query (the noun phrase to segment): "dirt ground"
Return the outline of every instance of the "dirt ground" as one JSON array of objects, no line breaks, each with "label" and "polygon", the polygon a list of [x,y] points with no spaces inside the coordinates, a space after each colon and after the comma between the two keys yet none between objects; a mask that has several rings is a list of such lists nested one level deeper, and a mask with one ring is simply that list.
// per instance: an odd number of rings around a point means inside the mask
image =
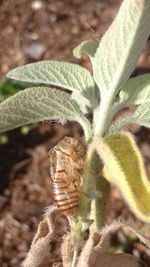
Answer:
[{"label": "dirt ground", "polygon": [[[64,127],[58,123],[49,122],[40,124],[33,127],[27,135],[23,135],[20,129],[11,131],[6,135],[1,135],[1,140],[8,140],[7,144],[0,144],[0,267],[9,267],[20,266],[21,262],[25,257],[28,251],[39,221],[41,220],[45,210],[52,202],[49,173],[49,161],[47,153],[53,145],[54,145],[66,135],[73,136],[79,136],[82,132],[79,126],[73,123],[67,123]],[[0,75],[2,79],[7,71],[16,66],[31,62],[47,59],[52,59],[76,62],[72,55],[72,49],[84,40],[93,39],[100,39],[103,34],[115,16],[121,2],[120,0],[45,0],[0,0],[0,32],[1,36],[0,51],[1,64],[0,65]],[[137,240],[128,239],[124,233],[120,232],[112,238],[112,245],[117,246],[120,250],[131,253],[145,261],[150,267],[150,252]],[[108,223],[121,214],[126,220],[132,218],[140,228],[142,224],[132,216],[128,209],[124,204],[118,191],[114,187],[110,193],[108,213]],[[150,174],[150,131],[146,129],[134,126],[129,129],[134,133],[144,158],[148,173]],[[135,75],[150,71],[150,42],[148,42],[144,49],[139,61]],[[78,63],[90,68],[90,64],[85,57]],[[146,236],[150,236],[149,228],[146,228]]]}]

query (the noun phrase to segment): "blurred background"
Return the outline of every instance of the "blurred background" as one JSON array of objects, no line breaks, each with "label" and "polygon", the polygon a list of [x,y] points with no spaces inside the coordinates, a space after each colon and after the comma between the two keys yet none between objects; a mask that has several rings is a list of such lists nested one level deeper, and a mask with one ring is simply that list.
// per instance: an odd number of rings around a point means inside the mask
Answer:
[{"label": "blurred background", "polygon": [[[85,55],[82,60],[76,61],[72,55],[72,50],[82,41],[91,39],[92,40],[100,39],[114,18],[122,1],[120,0],[10,0],[0,0],[0,34],[1,38],[0,47],[0,102],[16,92],[25,88],[24,84],[9,81],[5,78],[5,74],[11,69],[17,66],[32,62],[51,59],[77,62],[91,70],[90,63]],[[42,218],[45,208],[49,206],[52,202],[50,186],[49,167],[49,161],[47,153],[54,145],[66,135],[78,137],[82,132],[78,124],[71,122],[67,122],[64,126],[57,122],[47,122],[36,125],[26,126],[0,135],[0,266],[5,267],[9,267],[20,266],[21,261],[25,258],[37,227],[38,223]],[[129,252],[142,259],[150,266],[150,252],[134,236],[120,231],[112,237],[112,249],[118,252]],[[137,227],[141,228],[144,232],[145,236],[150,237],[150,230],[148,226],[141,223],[132,215],[124,203],[117,189],[113,187],[108,200],[107,217],[107,221],[110,222],[118,216],[122,216],[126,220],[132,220]],[[129,130],[133,132],[138,143],[146,165],[147,171],[150,177],[150,130],[133,125]],[[150,72],[150,42],[148,41],[141,55],[136,69],[133,75]]]}]

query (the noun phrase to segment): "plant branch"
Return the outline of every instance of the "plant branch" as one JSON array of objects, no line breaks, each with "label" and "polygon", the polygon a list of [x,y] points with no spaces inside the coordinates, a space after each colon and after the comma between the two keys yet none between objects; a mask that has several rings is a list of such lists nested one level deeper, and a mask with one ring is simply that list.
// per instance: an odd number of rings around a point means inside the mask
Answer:
[{"label": "plant branch", "polygon": [[[79,217],[80,217],[82,221],[86,221],[88,219],[94,220],[93,228],[97,229],[105,223],[105,216],[104,214],[106,197],[108,190],[108,184],[109,184],[101,175],[101,173],[103,166],[99,158],[99,157],[95,151],[96,147],[95,148],[93,141],[89,146],[87,154],[87,157],[85,165],[85,170],[83,176],[84,183],[83,184],[82,193],[79,208]],[[92,204],[92,210],[91,207],[91,202]]]},{"label": "plant branch", "polygon": [[79,122],[82,127],[83,128],[86,142],[89,143],[90,139],[91,141],[92,135],[92,130],[91,125],[88,119],[83,116],[79,117],[78,117],[77,121]]},{"label": "plant branch", "polygon": [[110,125],[112,119],[114,115],[114,113],[112,109],[113,104],[115,96],[111,94],[106,94],[101,100],[101,104],[100,104],[96,122],[94,122],[94,125],[96,125],[95,130],[95,135],[97,135],[104,136],[106,132],[107,132]]},{"label": "plant branch", "polygon": [[71,267],[75,267],[77,262],[78,252],[78,251],[77,247],[76,247],[73,254],[73,258]]},{"label": "plant branch", "polygon": [[110,187],[110,185],[108,181],[100,174],[101,175],[97,175],[96,180],[96,196],[93,200],[91,204],[91,209],[90,218],[95,220],[91,226],[92,229],[95,230],[99,230],[105,224],[106,220],[106,202],[108,195]]}]

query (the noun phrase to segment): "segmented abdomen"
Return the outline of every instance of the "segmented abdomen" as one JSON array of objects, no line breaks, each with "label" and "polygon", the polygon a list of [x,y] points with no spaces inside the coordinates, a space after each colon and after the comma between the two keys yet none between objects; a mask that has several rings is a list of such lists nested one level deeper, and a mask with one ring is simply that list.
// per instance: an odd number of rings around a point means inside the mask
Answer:
[{"label": "segmented abdomen", "polygon": [[74,209],[75,210],[79,203],[79,189],[74,185],[76,184],[72,182],[69,184],[65,183],[65,181],[60,178],[61,179],[55,179],[53,182],[53,195],[54,201],[59,209],[63,212],[67,212],[68,214],[73,213]]},{"label": "segmented abdomen", "polygon": [[69,138],[71,137],[66,137],[61,141],[49,152],[50,162],[50,170],[52,181],[52,191],[54,202],[59,209],[64,213],[68,215],[69,214],[74,214],[79,203],[80,194],[82,177],[82,173],[84,165],[84,160],[86,151],[85,146],[83,142],[80,141],[83,139]]}]

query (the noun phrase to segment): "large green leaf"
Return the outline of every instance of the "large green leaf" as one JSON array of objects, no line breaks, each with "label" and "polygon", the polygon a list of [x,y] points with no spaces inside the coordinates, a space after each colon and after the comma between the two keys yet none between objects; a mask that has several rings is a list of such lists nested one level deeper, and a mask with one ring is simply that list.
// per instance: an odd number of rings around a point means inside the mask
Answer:
[{"label": "large green leaf", "polygon": [[36,88],[31,88],[21,91],[10,97],[1,103],[0,104],[0,132],[3,132],[7,130],[11,129],[27,124],[34,123],[47,120],[57,120],[62,118],[73,120],[81,120],[81,113],[79,108],[75,101],[71,99],[70,95],[67,93],[57,89],[53,89],[45,87],[34,87]]},{"label": "large green leaf", "polygon": [[132,78],[127,81],[122,89],[119,94],[120,102],[120,103],[124,103],[129,106],[132,105],[138,105],[149,102],[150,105],[150,74],[145,74],[134,78]]},{"label": "large green leaf", "polygon": [[150,31],[150,0],[124,0],[118,13],[118,14],[110,27],[103,37],[97,49],[93,61],[93,73],[94,79],[100,90],[104,95],[107,91],[109,95],[113,95],[115,96],[120,89],[124,84],[131,74],[135,67],[139,56],[146,40],[148,38]]},{"label": "large green leaf", "polygon": [[23,66],[17,68],[8,72],[7,77],[9,78],[26,82],[52,85],[65,88],[74,92],[79,95],[83,95],[85,98],[86,105],[90,107],[95,107],[96,100],[95,93],[95,85],[92,76],[89,71],[79,65],[70,63],[54,61],[40,61],[42,62],[33,63]]},{"label": "large green leaf", "polygon": [[108,181],[114,184],[118,187],[127,203],[132,211],[134,212],[137,217],[146,222],[150,222],[150,183],[146,174],[143,160],[136,144],[133,137],[130,133],[124,132],[122,133],[106,135],[104,139],[97,137],[94,140],[94,146],[101,159],[102,159],[105,167],[103,174]]}]

